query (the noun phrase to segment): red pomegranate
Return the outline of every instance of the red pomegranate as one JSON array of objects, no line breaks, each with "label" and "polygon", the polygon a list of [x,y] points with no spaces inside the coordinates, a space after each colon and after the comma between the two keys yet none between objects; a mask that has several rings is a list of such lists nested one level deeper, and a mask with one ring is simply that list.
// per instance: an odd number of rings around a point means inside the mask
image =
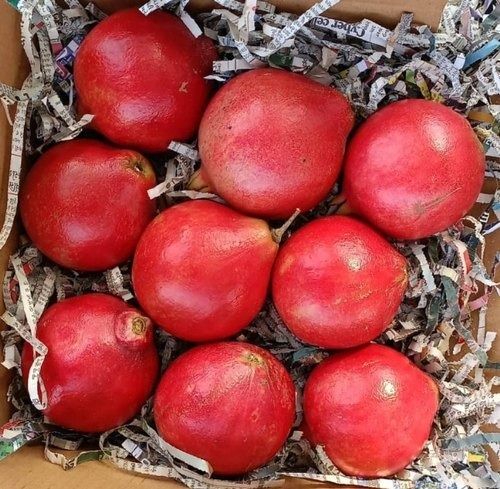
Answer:
[{"label": "red pomegranate", "polygon": [[218,91],[204,113],[199,132],[199,147],[202,163],[201,170],[191,182],[191,188],[210,188],[221,196],[232,206],[242,212],[267,218],[288,218],[297,208],[306,211],[316,206],[330,191],[339,173],[346,140],[354,121],[353,113],[346,98],[333,88],[323,86],[305,76],[270,68],[249,71],[234,78]]},{"label": "red pomegranate", "polygon": [[404,100],[390,105],[371,116],[358,130],[347,147],[344,180],[344,190],[349,206],[385,233],[398,239],[417,239],[429,236],[445,229],[464,216],[474,203],[481,189],[485,171],[485,157],[481,144],[466,119],[451,109],[436,102],[421,100]]},{"label": "red pomegranate", "polygon": [[314,442],[323,446],[328,456],[341,471],[349,475],[363,477],[385,477],[397,473],[418,457],[430,433],[433,420],[438,408],[439,398],[438,389],[432,378],[421,371],[404,355],[385,346],[370,344],[358,348],[335,354],[315,368],[307,381],[304,392],[304,414]]},{"label": "red pomegranate", "polygon": [[286,440],[295,418],[295,390],[291,377],[280,362],[267,351],[251,344],[234,342],[226,342],[198,346],[185,353],[172,363],[165,373],[157,390],[154,402],[154,417],[158,431],[166,441],[179,449],[209,461],[215,473],[227,476],[244,474],[265,464],[275,456]]},{"label": "red pomegranate", "polygon": [[119,149],[95,140],[81,139],[56,144],[40,157],[27,175],[20,197],[20,211],[26,231],[38,248],[53,261],[62,266],[82,271],[101,271],[116,266],[131,257],[141,234],[155,213],[155,203],[148,198],[147,190],[154,186],[156,180],[153,168],[145,158],[134,151]]},{"label": "red pomegranate", "polygon": [[74,77],[80,112],[95,114],[92,126],[114,143],[148,152],[164,152],[172,140],[185,141],[194,137],[211,91],[210,83],[203,78],[212,72],[212,63],[217,57],[216,49],[207,37],[195,38],[179,18],[169,13],[157,11],[145,17],[138,9],[126,9],[113,14],[101,22],[91,31],[82,44],[76,56],[74,68]]},{"label": "red pomegranate", "polygon": [[172,335],[187,341],[198,342],[218,340],[232,336],[248,325],[258,313],[265,300],[273,264],[278,248],[272,237],[270,229],[266,222],[240,214],[218,203],[198,200],[182,203],[165,210],[149,225],[138,244],[133,263],[133,285],[138,300],[144,309],[156,323]]},{"label": "red pomegranate", "polygon": [[351,217],[335,216],[314,220],[292,235],[280,251],[273,271],[272,286],[273,300],[281,317],[293,333],[304,342],[322,347],[335,349],[352,347],[365,343],[379,336],[389,325],[401,304],[407,284],[406,260],[386,241],[379,234],[363,223]]},{"label": "red pomegranate", "polygon": [[[92,293],[64,300],[49,307],[38,322],[37,337],[48,347],[48,353],[42,365],[41,376],[48,393],[48,407],[43,411],[50,421],[65,428],[85,432],[102,432],[125,423],[138,412],[151,393],[158,374],[159,364],[158,356],[153,340],[153,328],[150,320],[118,298],[104,294]],[[22,352],[22,372],[25,383],[33,360],[33,349],[26,343]]]}]

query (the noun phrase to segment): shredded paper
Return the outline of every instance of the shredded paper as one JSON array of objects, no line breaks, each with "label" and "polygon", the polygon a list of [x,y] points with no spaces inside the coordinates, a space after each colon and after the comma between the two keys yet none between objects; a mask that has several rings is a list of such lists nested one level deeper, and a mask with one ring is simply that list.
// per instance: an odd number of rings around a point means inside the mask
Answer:
[{"label": "shredded paper", "polygon": [[[195,36],[206,35],[217,44],[220,56],[208,78],[222,84],[239,72],[268,65],[304,74],[320,83],[336,87],[348,97],[360,121],[384,105],[402,98],[420,97],[442,102],[468,117],[485,149],[488,163],[485,178],[495,183],[477,198],[482,211],[478,218],[466,217],[450,229],[420,242],[393,243],[408,258],[410,277],[406,297],[395,320],[377,341],[398,349],[436,379],[442,397],[432,434],[420,457],[394,478],[364,480],[343,475],[320,447],[312,448],[300,429],[302,419],[301,392],[309,371],[329,353],[301,343],[288,331],[270,302],[238,339],[266,347],[288,367],[298,388],[296,421],[288,441],[272,462],[238,480],[224,481],[214,478],[209,464],[166,443],[155,433],[150,399],[134,421],[98,436],[84,435],[52,426],[40,412],[48,401],[40,371],[48,349],[36,336],[37,320],[50,302],[90,291],[107,292],[134,302],[129,263],[100,274],[80,274],[54,266],[24,237],[2,281],[6,312],[1,317],[8,327],[1,333],[4,350],[3,366],[16,372],[6,396],[16,410],[11,420],[0,428],[0,460],[35,439],[45,444],[45,458],[67,470],[90,460],[99,460],[132,472],[175,479],[194,489],[280,487],[285,476],[346,485],[389,489],[500,488],[500,475],[491,468],[491,457],[500,457],[500,394],[495,394],[500,365],[487,359],[496,334],[485,327],[490,295],[500,293],[494,278],[500,252],[489,269],[484,264],[486,237],[500,229],[500,192],[496,183],[500,177],[500,71],[500,7],[492,0],[451,0],[445,8],[438,33],[412,23],[412,14],[404,13],[393,31],[366,19],[354,24],[322,16],[324,12],[342,0],[321,0],[300,16],[276,11],[274,6],[261,0],[218,0],[219,8],[193,18],[185,9],[189,0],[150,0],[140,9],[145,16],[162,7],[176,13]],[[22,156],[35,157],[49,144],[76,137],[92,119],[92,114],[76,117],[72,64],[79,45],[92,27],[107,16],[92,3],[83,6],[78,0],[66,0],[64,8],[50,0],[23,0],[13,3],[21,13],[22,43],[32,70],[20,89],[0,83],[0,99],[13,129],[6,218],[0,231],[0,247],[4,246],[12,229],[17,207]],[[216,195],[185,189],[200,161],[196,144],[174,142],[153,161],[161,182],[148,193],[162,207],[186,198],[222,200]],[[329,197],[313,211],[297,216],[277,233],[285,236],[317,216],[335,214],[342,206],[340,189],[337,184]],[[158,330],[155,334],[163,370],[187,345]],[[32,345],[36,354],[26,390],[20,376],[20,350],[24,340]],[[92,448],[70,458],[63,450],[78,450],[83,445]],[[491,433],[481,430],[486,423],[497,427]],[[473,327],[472,316],[477,315],[477,327]]]}]

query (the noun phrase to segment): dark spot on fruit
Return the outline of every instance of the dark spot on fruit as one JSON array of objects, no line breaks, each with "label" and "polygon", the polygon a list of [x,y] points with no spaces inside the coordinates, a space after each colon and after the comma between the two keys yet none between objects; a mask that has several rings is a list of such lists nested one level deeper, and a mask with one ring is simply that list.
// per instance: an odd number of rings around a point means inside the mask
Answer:
[{"label": "dark spot on fruit", "polygon": [[232,125],[228,125],[227,128],[229,130],[233,129],[232,128]]}]

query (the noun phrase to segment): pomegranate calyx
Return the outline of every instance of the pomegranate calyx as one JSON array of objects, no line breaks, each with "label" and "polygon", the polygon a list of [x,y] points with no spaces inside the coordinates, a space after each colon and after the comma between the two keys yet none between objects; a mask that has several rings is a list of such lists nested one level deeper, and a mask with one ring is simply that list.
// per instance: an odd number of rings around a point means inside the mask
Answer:
[{"label": "pomegranate calyx", "polygon": [[115,334],[119,342],[124,345],[131,348],[145,348],[153,341],[153,327],[150,319],[137,313],[137,311],[130,309],[119,314],[116,319],[115,326]]}]

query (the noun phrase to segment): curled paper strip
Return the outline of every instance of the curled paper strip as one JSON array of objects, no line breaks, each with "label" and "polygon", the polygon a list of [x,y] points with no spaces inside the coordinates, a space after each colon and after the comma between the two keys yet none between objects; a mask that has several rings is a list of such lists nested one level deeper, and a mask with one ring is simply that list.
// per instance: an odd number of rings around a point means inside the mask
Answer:
[{"label": "curled paper strip", "polygon": [[122,273],[119,267],[114,268],[106,271],[104,274],[109,292],[120,297],[126,301],[130,300],[134,298],[133,294],[129,290],[124,287],[124,278]]},{"label": "curled paper strip", "polygon": [[47,407],[47,393],[42,379],[40,375],[40,371],[47,352],[47,347],[32,335],[28,328],[17,321],[9,312],[5,312],[1,317],[4,322],[18,332],[20,336],[32,346],[35,353],[39,355],[34,360],[30,368],[28,376],[28,390],[31,401],[37,410],[42,410]]}]

